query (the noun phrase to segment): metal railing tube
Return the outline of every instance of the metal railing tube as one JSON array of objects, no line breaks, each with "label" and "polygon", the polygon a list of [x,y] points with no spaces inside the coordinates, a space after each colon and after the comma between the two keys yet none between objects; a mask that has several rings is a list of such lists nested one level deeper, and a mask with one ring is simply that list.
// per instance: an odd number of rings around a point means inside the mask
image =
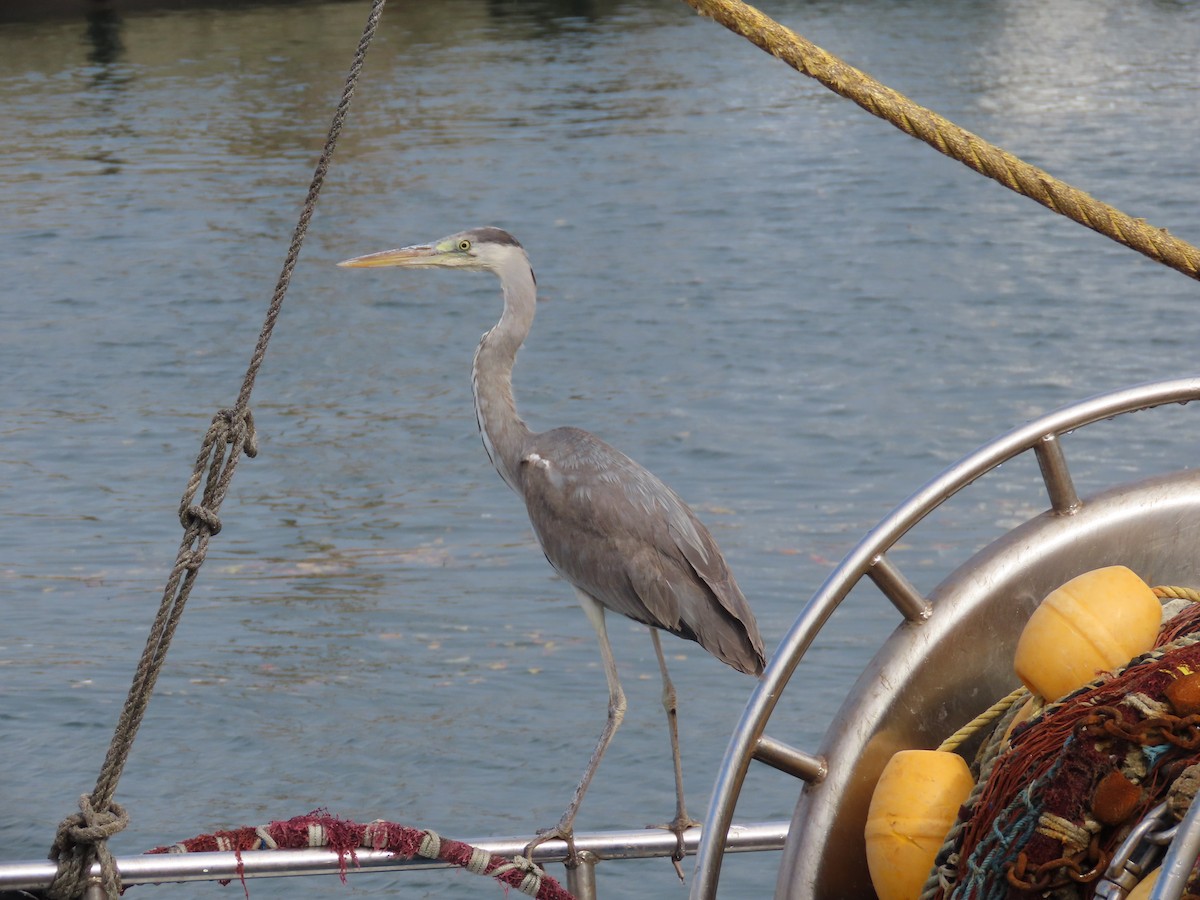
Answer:
[{"label": "metal railing tube", "polygon": [[[157,854],[119,857],[116,861],[123,885],[313,875],[338,875],[344,862],[334,850],[322,849]],[[658,828],[576,834],[577,848],[603,860],[670,857],[677,847],[673,833]],[[728,849],[735,852],[754,852],[783,849],[788,827],[787,821],[740,824],[730,830]],[[57,869],[49,859],[28,862],[0,863],[0,890],[40,890],[49,885]],[[345,872],[385,872],[412,869],[449,868],[446,862],[421,858],[403,860],[386,851],[360,849],[355,852],[356,861],[344,860]],[[526,837],[469,839],[470,844],[494,855],[511,857],[521,853],[528,841]],[[553,840],[535,849],[534,858],[540,865],[565,859],[565,843]],[[687,853],[695,854],[700,841],[700,828],[692,828],[684,835]],[[99,864],[94,865],[93,874],[99,875]]]}]

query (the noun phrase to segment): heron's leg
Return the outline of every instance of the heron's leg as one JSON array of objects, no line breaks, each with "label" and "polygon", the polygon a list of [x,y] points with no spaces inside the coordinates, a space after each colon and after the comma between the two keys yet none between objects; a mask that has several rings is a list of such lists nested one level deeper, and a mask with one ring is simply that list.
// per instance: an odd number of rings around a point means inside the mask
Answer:
[{"label": "heron's leg", "polygon": [[577,596],[597,635],[605,671],[609,693],[608,713],[605,726],[570,803],[557,824],[547,829],[539,830],[537,837],[526,846],[524,855],[528,858],[535,847],[545,842],[556,838],[564,840],[568,846],[568,865],[572,865],[576,857],[573,835],[573,823],[586,791],[603,755],[624,717],[626,709],[626,699],[620,684],[615,661],[608,636],[604,617],[605,609],[597,600],[577,589]]},{"label": "heron's leg", "polygon": [[701,824],[688,815],[686,809],[682,776],[681,754],[678,733],[678,721],[676,693],[667,669],[658,629],[649,627],[662,677],[662,702],[667,718],[672,750],[677,802],[675,819],[664,826],[677,836],[677,847],[672,859],[677,873],[681,881],[685,880],[680,864],[685,854],[684,832],[689,828]]}]

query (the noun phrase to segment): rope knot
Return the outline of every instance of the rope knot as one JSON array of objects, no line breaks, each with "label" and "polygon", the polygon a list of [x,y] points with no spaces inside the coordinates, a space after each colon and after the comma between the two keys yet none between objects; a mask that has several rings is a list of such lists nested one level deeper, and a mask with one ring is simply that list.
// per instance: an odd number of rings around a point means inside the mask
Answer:
[{"label": "rope knot", "polygon": [[91,797],[85,793],[79,800],[80,812],[67,817],[60,826],[60,832],[64,831],[73,844],[95,844],[105,840],[123,830],[128,825],[129,817],[124,807],[112,800],[106,809],[98,810],[93,807]]},{"label": "rope knot", "polygon": [[[490,874],[495,878],[500,879],[505,883],[515,887],[523,893],[535,897],[539,894],[542,884],[542,880],[546,875],[545,871],[532,860],[518,854],[511,861],[496,867]],[[513,885],[511,881],[501,878],[510,871],[516,871],[522,875],[520,883]]]},{"label": "rope knot", "polygon": [[222,527],[220,519],[216,512],[202,505],[188,505],[181,513],[180,520],[183,527],[188,530],[194,526],[206,528],[211,536],[219,533]]},{"label": "rope knot", "polygon": [[98,860],[101,867],[101,878],[107,897],[116,899],[121,893],[120,879],[115,863],[106,845],[107,840],[124,829],[129,823],[128,813],[118,802],[110,801],[105,809],[94,809],[91,796],[84,794],[79,799],[80,811],[65,818],[60,824],[49,857],[58,863],[58,870],[47,894],[55,900],[65,900],[82,896],[88,885],[92,861]]},{"label": "rope knot", "polygon": [[245,407],[239,415],[236,409],[224,408],[215,413],[212,423],[219,430],[226,444],[236,444],[245,455],[251,458],[257,457],[258,448],[257,437],[251,410]]}]

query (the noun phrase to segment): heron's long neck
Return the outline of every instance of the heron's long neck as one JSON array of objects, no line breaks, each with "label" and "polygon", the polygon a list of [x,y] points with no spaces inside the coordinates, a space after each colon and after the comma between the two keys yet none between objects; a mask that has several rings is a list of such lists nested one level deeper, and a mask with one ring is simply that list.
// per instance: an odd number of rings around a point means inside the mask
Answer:
[{"label": "heron's long neck", "polygon": [[531,431],[518,415],[512,389],[512,370],[517,352],[530,331],[536,306],[536,289],[532,271],[525,260],[514,260],[505,271],[498,272],[503,287],[505,306],[500,322],[483,336],[475,354],[473,366],[473,387],[477,420],[487,452],[499,474],[515,490],[519,490],[520,461]]}]

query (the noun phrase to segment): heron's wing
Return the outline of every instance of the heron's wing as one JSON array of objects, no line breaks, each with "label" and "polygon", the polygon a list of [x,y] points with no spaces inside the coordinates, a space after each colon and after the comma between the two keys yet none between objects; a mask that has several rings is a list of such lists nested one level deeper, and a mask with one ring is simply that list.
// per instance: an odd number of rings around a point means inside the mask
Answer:
[{"label": "heron's wing", "polygon": [[[692,571],[705,585],[725,613],[714,621],[702,619],[688,623],[698,633],[700,643],[707,647],[713,642],[723,648],[717,655],[744,671],[760,675],[764,661],[763,646],[752,611],[733,575],[711,535],[690,509],[680,500],[681,514],[669,516],[669,529],[676,545]],[[731,639],[728,627],[731,619],[742,627]],[[739,663],[730,662],[730,658],[739,659]]]},{"label": "heron's wing", "polygon": [[696,641],[719,658],[743,672],[761,673],[764,656],[754,617],[711,535],[683,500],[650,472],[587,432],[564,428],[537,435],[522,462],[521,485],[532,523],[549,561],[566,579],[609,608],[628,617]]}]

